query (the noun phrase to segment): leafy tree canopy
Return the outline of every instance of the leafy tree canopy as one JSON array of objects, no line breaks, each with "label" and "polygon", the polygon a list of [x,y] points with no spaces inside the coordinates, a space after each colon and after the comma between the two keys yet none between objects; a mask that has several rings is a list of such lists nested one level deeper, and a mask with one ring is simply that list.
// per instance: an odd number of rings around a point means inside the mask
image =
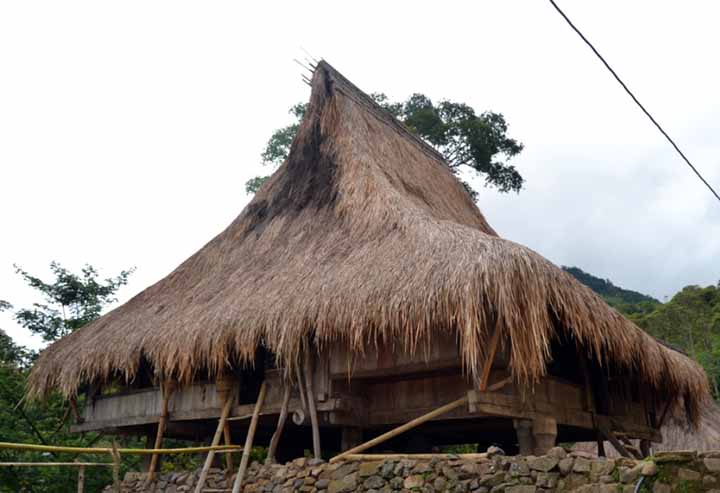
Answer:
[{"label": "leafy tree canopy", "polygon": [[19,309],[15,314],[17,322],[34,333],[39,334],[47,341],[54,341],[99,317],[104,306],[116,301],[116,292],[125,285],[134,269],[124,270],[114,277],[101,280],[95,268],[89,265],[84,266],[79,274],[72,273],[54,261],[50,266],[55,279],[48,283],[16,266],[16,270],[28,284],[44,296],[46,302],[33,304],[32,308]]},{"label": "leafy tree canopy", "polygon": [[[438,150],[445,158],[450,169],[456,174],[466,168],[484,177],[486,186],[496,187],[501,192],[520,191],[524,181],[517,169],[506,161],[522,152],[523,144],[508,136],[508,125],[502,114],[487,111],[478,115],[470,105],[445,100],[435,103],[426,96],[416,93],[403,102],[392,102],[385,94],[377,93],[371,95],[376,102],[404,124],[409,129]],[[294,118],[293,123],[274,132],[268,142],[261,156],[264,164],[277,167],[288,157],[291,144],[307,108],[307,104],[297,104],[291,108],[290,113]],[[255,193],[268,177],[255,177],[246,183],[247,193]],[[467,183],[462,182],[474,198],[478,195]]]}]

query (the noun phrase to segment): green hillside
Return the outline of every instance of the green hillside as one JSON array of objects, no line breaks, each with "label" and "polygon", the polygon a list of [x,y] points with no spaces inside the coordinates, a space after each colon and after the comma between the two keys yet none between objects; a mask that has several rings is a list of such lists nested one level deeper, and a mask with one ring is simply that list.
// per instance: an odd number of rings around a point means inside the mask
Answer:
[{"label": "green hillside", "polygon": [[652,297],[616,286],[609,280],[604,280],[587,273],[576,267],[563,267],[563,269],[604,298],[608,303],[649,333],[681,349],[694,359],[702,364],[709,376],[716,399],[720,397],[720,285],[703,287],[695,286],[687,286],[677,293],[667,303],[662,303]]},{"label": "green hillside", "polygon": [[574,276],[577,280],[589,287],[603,298],[609,304],[623,313],[629,315],[649,313],[662,303],[650,296],[635,291],[624,289],[613,284],[610,280],[602,279],[585,272],[577,267],[572,267],[562,266],[563,270]]}]

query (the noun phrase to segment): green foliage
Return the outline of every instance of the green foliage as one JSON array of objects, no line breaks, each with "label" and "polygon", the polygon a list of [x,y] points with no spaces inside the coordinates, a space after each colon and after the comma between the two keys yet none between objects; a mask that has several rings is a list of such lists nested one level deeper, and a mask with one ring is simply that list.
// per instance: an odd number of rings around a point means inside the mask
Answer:
[{"label": "green foliage", "polygon": [[257,192],[260,188],[271,176],[259,176],[251,179],[246,182],[245,187],[246,193],[253,194]]},{"label": "green foliage", "polygon": [[119,288],[127,284],[128,277],[135,269],[125,270],[115,277],[102,281],[98,279],[98,273],[90,264],[83,267],[80,274],[72,273],[54,261],[50,267],[55,278],[52,283],[47,283],[16,266],[17,273],[21,275],[29,285],[43,295],[46,303],[35,303],[32,308],[19,309],[14,316],[18,323],[34,333],[39,334],[47,341],[54,341],[70,333],[98,317],[105,305],[116,301],[115,295]]},{"label": "green foliage", "polygon": [[[495,186],[500,192],[520,191],[524,180],[513,165],[508,164],[507,160],[519,154],[523,148],[522,144],[508,136],[508,126],[502,114],[487,111],[478,115],[473,108],[465,104],[446,101],[434,103],[426,96],[416,93],[403,102],[391,102],[384,93],[372,93],[373,99],[408,128],[438,150],[445,158],[451,170],[456,174],[465,168],[485,177],[486,186]],[[307,104],[297,104],[289,111],[294,117],[293,123],[274,131],[261,156],[264,165],[279,166],[288,157],[292,142],[307,108]],[[268,177],[256,177],[246,183],[246,191],[253,194]],[[469,193],[475,198],[477,194],[468,183],[463,182]]]},{"label": "green foliage", "polygon": [[[44,403],[23,403],[29,363],[35,355],[13,342],[0,328],[0,441],[85,447],[92,446],[110,446],[112,442],[96,433],[70,433],[68,426],[73,417],[68,405],[59,394],[50,395]],[[45,304],[35,303],[32,308],[20,309],[15,314],[16,320],[48,341],[54,340],[97,318],[108,304],[114,301],[117,290],[126,283],[131,271],[124,271],[115,278],[99,281],[97,272],[92,266],[85,266],[79,275],[72,273],[53,262],[51,269],[56,278],[49,284],[19,268],[18,273],[45,298]],[[76,487],[77,469],[46,467],[42,468],[0,468],[0,492],[55,492],[74,491]],[[0,452],[0,461],[27,462],[70,462],[77,459],[94,463],[108,458],[100,456],[77,456],[66,454],[27,452],[4,450]],[[86,472],[86,491],[99,491],[112,480],[109,468],[89,468]],[[138,458],[128,457],[123,460],[123,471],[138,468]],[[123,437],[119,440],[120,447],[139,446],[135,438]],[[0,310],[8,310],[13,307],[7,302],[0,300]],[[81,408],[83,403],[81,398],[78,403]]]},{"label": "green foliage", "polygon": [[708,375],[716,399],[720,399],[720,285],[703,287],[695,286],[686,286],[668,302],[662,303],[649,296],[615,286],[611,281],[600,279],[575,267],[562,267],[567,271],[602,297],[610,304],[651,335],[683,351],[702,365]]}]

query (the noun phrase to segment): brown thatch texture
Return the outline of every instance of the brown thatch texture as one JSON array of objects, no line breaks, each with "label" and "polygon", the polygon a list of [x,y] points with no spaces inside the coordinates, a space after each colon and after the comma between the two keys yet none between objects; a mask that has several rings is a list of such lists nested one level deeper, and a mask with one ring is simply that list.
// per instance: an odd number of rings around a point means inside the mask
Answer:
[{"label": "brown thatch texture", "polygon": [[169,275],[122,306],[46,349],[36,364],[30,379],[30,395],[38,396],[57,386],[67,395],[73,395],[82,381],[101,380],[118,371],[131,379],[143,354],[161,374],[188,381],[199,368],[217,372],[231,359],[251,361],[258,343],[270,348],[287,365],[293,366],[303,341],[312,336],[319,345],[338,340],[360,351],[378,337],[398,341],[406,350],[415,351],[430,343],[439,330],[457,332],[465,369],[476,376],[486,354],[485,341],[496,326],[503,332],[510,349],[512,370],[517,379],[530,381],[544,375],[551,340],[560,326],[594,356],[628,369],[646,384],[672,396],[684,396],[694,410],[707,392],[707,380],[701,368],[689,359],[661,345],[605,304],[599,297],[544,258],[524,246],[499,238],[437,153],[407,131],[323,61],[314,74],[310,107],[291,149],[290,157],[229,227]]}]

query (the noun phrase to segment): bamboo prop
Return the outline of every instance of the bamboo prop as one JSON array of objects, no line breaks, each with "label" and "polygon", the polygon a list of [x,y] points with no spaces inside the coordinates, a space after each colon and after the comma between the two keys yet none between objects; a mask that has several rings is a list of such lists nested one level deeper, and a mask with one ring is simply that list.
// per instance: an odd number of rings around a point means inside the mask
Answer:
[{"label": "bamboo prop", "polygon": [[[226,420],[232,407],[234,396],[234,392],[224,394],[224,402],[217,428],[213,437],[211,444],[213,447],[218,445],[225,429]],[[208,453],[195,489],[195,493],[201,493],[202,491],[215,455],[215,451],[211,450]]]},{"label": "bamboo prop", "polygon": [[313,447],[314,459],[321,459],[321,449],[318,418],[313,385],[313,372],[312,374],[313,365],[312,356],[308,347],[305,352],[305,365],[304,363],[305,379],[308,402],[308,407],[311,421],[312,431]]},{"label": "bamboo prop", "polygon": [[84,465],[79,467],[78,474],[77,489],[77,493],[84,493],[85,470],[85,469]]},{"label": "bamboo prop", "polygon": [[408,422],[373,439],[338,455],[330,459],[330,464],[345,459],[350,455],[354,455],[386,441],[420,425],[434,418],[447,413],[468,403],[468,397],[466,395],[462,397]]},{"label": "bamboo prop", "polygon": [[263,380],[253,414],[249,427],[237,476],[233,485],[232,493],[240,493],[240,491],[249,460],[250,450],[251,452],[255,432],[258,422],[261,408],[263,404],[266,392],[266,382]]},{"label": "bamboo prop", "polygon": [[[215,447],[208,446],[181,448],[155,449],[141,449],[119,448],[118,452],[124,455],[154,455],[158,454],[167,455],[171,455],[189,453],[204,453],[214,449],[216,453],[229,452],[227,453],[241,451],[242,447],[235,445],[219,445]],[[0,449],[9,449],[42,452],[70,453],[81,454],[112,454],[112,448],[75,447],[27,444],[4,442],[0,442]]]},{"label": "bamboo prop", "polygon": [[[351,455],[357,454],[372,447],[384,442],[439,416],[440,416],[469,403],[469,399],[467,394],[462,397],[410,421],[367,442],[342,453],[330,459],[331,463],[344,459]],[[482,392],[488,389],[487,385],[494,358],[497,351],[500,333],[499,327],[496,327],[490,343],[490,350],[482,370],[480,382],[478,390]],[[503,386],[507,383],[503,381],[497,383]]]},{"label": "bamboo prop", "polygon": [[[158,425],[154,448],[157,449],[161,448],[163,437],[165,430],[167,421],[169,400],[172,393],[173,388],[169,382],[163,382],[162,389],[162,407],[160,419]],[[159,454],[157,454],[152,456],[148,471],[147,482],[151,482],[155,480],[155,473],[159,459]]]},{"label": "bamboo prop", "polygon": [[115,493],[121,493],[120,474],[120,453],[118,452],[117,443],[113,440],[112,452],[113,464],[113,480]]},{"label": "bamboo prop", "polygon": [[268,450],[267,459],[269,463],[275,463],[275,455],[278,444],[284,428],[288,413],[288,408],[291,391],[290,385],[286,384],[284,390],[283,398],[281,406],[281,409],[276,429],[271,439]]},{"label": "bamboo prop", "polygon": [[82,468],[89,467],[112,467],[114,463],[107,463],[99,462],[101,463],[83,462],[0,462],[0,467],[52,467],[56,466],[63,467],[78,467]]},{"label": "bamboo prop", "polygon": [[410,453],[408,454],[349,454],[343,458],[349,461],[372,461],[395,460],[431,460],[435,459],[448,460],[478,460],[487,458],[487,453],[462,453],[458,454],[446,453]]}]

